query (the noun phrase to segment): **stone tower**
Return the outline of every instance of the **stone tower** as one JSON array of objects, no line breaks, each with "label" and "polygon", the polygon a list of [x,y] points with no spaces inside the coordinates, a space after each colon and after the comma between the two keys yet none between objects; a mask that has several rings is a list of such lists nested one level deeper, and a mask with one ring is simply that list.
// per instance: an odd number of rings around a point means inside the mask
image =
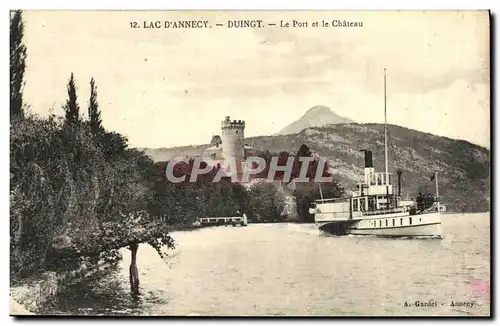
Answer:
[{"label": "stone tower", "polygon": [[237,160],[244,160],[244,136],[245,122],[241,120],[235,120],[231,121],[230,116],[226,116],[224,121],[222,121],[221,125],[222,151],[222,155],[224,159],[228,158],[233,157]]}]

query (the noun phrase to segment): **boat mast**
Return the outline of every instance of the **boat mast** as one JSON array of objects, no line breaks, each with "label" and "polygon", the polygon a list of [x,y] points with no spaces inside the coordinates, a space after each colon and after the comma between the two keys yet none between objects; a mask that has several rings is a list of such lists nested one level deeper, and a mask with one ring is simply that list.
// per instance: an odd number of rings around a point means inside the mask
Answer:
[{"label": "boat mast", "polygon": [[387,110],[386,83],[386,68],[384,68],[384,120],[384,140],[385,140],[384,144],[385,150],[385,174],[387,198],[387,208],[389,205],[389,188],[388,183],[389,183],[388,162],[388,155],[387,134]]}]

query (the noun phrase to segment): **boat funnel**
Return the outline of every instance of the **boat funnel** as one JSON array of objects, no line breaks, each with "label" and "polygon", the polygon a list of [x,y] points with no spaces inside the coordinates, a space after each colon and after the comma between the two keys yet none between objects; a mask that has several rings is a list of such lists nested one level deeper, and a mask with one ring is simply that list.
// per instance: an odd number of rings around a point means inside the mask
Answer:
[{"label": "boat funnel", "polygon": [[373,162],[372,155],[372,151],[368,150],[361,150],[365,155],[365,168],[373,168]]},{"label": "boat funnel", "polygon": [[402,175],[403,171],[398,169],[397,171],[398,183],[398,196],[401,197],[402,180]]}]

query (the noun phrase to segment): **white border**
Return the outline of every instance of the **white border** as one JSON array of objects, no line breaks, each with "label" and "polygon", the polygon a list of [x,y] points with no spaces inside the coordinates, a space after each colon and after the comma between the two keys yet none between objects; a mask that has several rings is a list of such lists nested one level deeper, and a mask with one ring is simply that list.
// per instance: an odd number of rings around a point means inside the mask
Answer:
[{"label": "white border", "polygon": [[332,1],[310,0],[291,0],[280,2],[271,3],[265,0],[241,1],[232,1],[214,0],[209,2],[201,0],[186,0],[181,2],[148,0],[138,1],[122,1],[118,4],[116,1],[102,0],[74,1],[69,2],[62,0],[47,0],[42,3],[35,0],[20,0],[18,1],[3,2],[10,5],[11,9],[103,9],[137,10],[180,9],[250,9],[266,10],[279,9],[285,10],[294,9],[327,10],[381,10],[385,9],[402,10],[410,10],[414,9],[423,10],[434,10],[447,9],[451,10],[462,9],[489,9],[497,7],[494,0],[480,0],[472,1],[466,0],[444,1],[428,0],[397,2],[398,1],[380,0],[376,1],[366,0]]},{"label": "white border", "polygon": [[[0,145],[2,150],[1,163],[2,170],[1,177],[2,193],[0,197],[1,208],[4,213],[1,221],[4,234],[0,238],[3,243],[1,253],[5,267],[9,258],[9,237],[8,233],[9,199],[9,131],[9,98],[7,90],[9,86],[7,65],[8,57],[9,37],[8,32],[9,20],[8,9],[66,9],[103,10],[107,9],[116,10],[146,10],[171,9],[175,10],[188,9],[246,9],[261,10],[282,9],[286,10],[297,9],[322,10],[416,10],[491,9],[494,14],[500,12],[500,0],[462,0],[448,1],[424,0],[414,1],[364,0],[330,1],[310,0],[304,1],[290,0],[271,3],[265,0],[229,1],[214,0],[210,1],[199,0],[179,1],[174,2],[145,0],[135,1],[114,1],[92,0],[81,1],[51,0],[42,1],[27,0],[11,1],[2,1],[3,8],[0,20],[3,27],[2,32],[3,42],[0,42],[4,64],[0,66],[5,80],[4,91],[0,93],[3,105],[2,134]],[[9,271],[7,267],[3,269],[2,284],[5,288],[1,300],[4,311],[1,315],[6,322],[11,323],[15,322],[14,318],[8,316]],[[135,324],[158,323],[178,323],[178,320],[159,320],[153,321],[130,320]],[[412,324],[419,322],[416,320],[400,320],[396,323]],[[91,320],[84,321],[84,323],[101,324],[104,320]],[[221,320],[203,320],[209,323],[219,324]],[[310,323],[315,320],[301,319],[300,323]],[[355,324],[361,324],[371,320],[356,320]],[[53,323],[51,320],[37,320],[37,322]],[[457,320],[440,320],[445,323],[455,322]],[[495,37],[492,42],[498,41],[498,34],[494,33]],[[497,93],[498,83],[491,91]],[[494,123],[496,126],[499,118],[497,113]],[[76,321],[64,321],[64,324],[72,324]],[[245,320],[237,323],[246,324],[251,321]],[[498,108],[496,99],[493,108]],[[497,142],[492,150],[497,151]],[[271,320],[261,320],[260,322],[267,323]],[[123,322],[123,320],[113,320],[113,322]],[[494,199],[497,203],[498,193]],[[497,59],[498,55],[491,59]],[[432,322],[424,319],[423,321]]]}]

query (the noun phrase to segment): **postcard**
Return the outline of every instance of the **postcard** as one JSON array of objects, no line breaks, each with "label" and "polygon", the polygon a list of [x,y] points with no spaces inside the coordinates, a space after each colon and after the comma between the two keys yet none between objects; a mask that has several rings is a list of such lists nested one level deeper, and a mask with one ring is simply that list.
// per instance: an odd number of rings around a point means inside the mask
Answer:
[{"label": "postcard", "polygon": [[310,317],[491,316],[490,295],[491,274],[490,11],[61,11],[13,10],[10,17],[10,315],[91,316]]}]

